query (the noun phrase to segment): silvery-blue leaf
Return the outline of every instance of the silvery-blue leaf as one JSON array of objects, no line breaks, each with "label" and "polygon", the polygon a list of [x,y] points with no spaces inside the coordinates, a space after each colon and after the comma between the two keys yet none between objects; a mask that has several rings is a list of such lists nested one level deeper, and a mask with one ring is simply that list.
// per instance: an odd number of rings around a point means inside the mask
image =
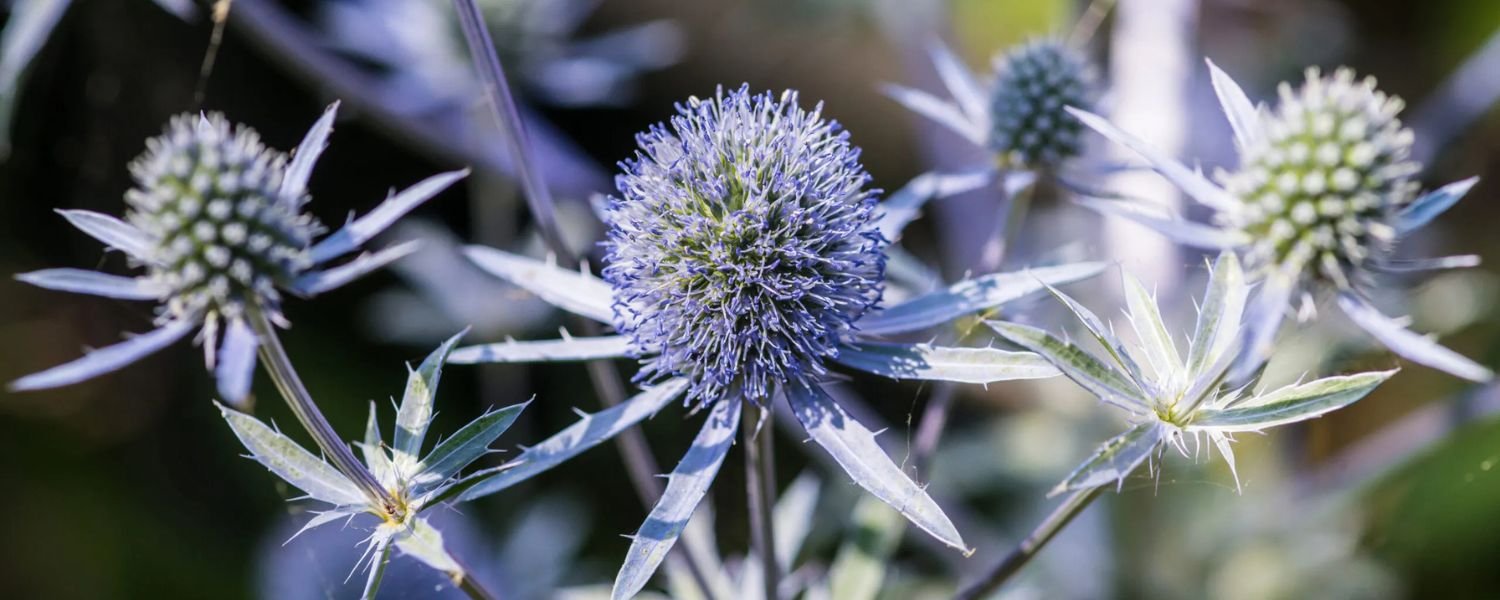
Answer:
[{"label": "silvery-blue leaf", "polygon": [[536,362],[581,361],[617,358],[627,356],[630,348],[631,340],[625,336],[603,336],[594,337],[536,341],[511,341],[458,348],[450,356],[447,362],[459,364]]},{"label": "silvery-blue leaf", "polygon": [[1106,262],[1082,262],[1057,266],[1036,268],[1018,272],[992,274],[957,283],[944,290],[920,296],[904,303],[867,315],[855,324],[861,333],[872,335],[898,333],[918,330],[948,322],[956,318],[994,307],[1042,290],[1048,285],[1059,285],[1093,277],[1108,267]]},{"label": "silvery-blue leaf", "polygon": [[144,262],[151,262],[153,244],[145,233],[135,226],[108,215],[86,210],[64,210],[60,209],[56,211],[75,227],[111,248],[122,251],[132,258]]},{"label": "silvery-blue leaf", "polygon": [[742,400],[735,398],[718,401],[691,446],[669,478],[662,496],[634,537],[624,563],[615,580],[611,597],[620,600],[632,597],[642,589],[656,571],[680,535],[690,517],[707,492],[732,444],[739,424]]},{"label": "silvery-blue leaf", "polygon": [[1397,372],[1390,370],[1381,372],[1369,372],[1353,375],[1329,377],[1302,384],[1286,386],[1266,394],[1252,398],[1241,405],[1225,409],[1206,408],[1199,411],[1188,430],[1212,430],[1224,432],[1260,431],[1268,428],[1311,419],[1344,407],[1360,399]]},{"label": "silvery-blue leaf", "polygon": [[1137,203],[1079,198],[1077,202],[1098,212],[1127,219],[1152,229],[1176,242],[1191,247],[1214,250],[1230,249],[1246,244],[1248,239],[1242,232],[1222,229],[1185,220],[1178,217],[1165,215]]},{"label": "silvery-blue leaf", "polygon": [[420,494],[457,476],[462,469],[490,451],[490,445],[511,426],[520,413],[529,405],[530,401],[487,412],[442,441],[421,460],[418,472],[410,479],[414,494]]},{"label": "silvery-blue leaf", "polygon": [[1242,151],[1260,142],[1262,134],[1258,110],[1238,85],[1211,60],[1205,59],[1211,74],[1212,85],[1235,136],[1236,146]]},{"label": "silvery-blue leaf", "polygon": [[332,466],[310,453],[292,440],[253,417],[219,404],[220,412],[234,433],[255,459],[276,475],[314,499],[340,506],[362,504],[366,501],[356,485]]},{"label": "silvery-blue leaf", "polygon": [[[885,272],[888,283],[898,284],[914,292],[923,293],[942,287],[944,283],[939,273],[900,246],[887,246],[884,250],[887,259]],[[890,298],[891,290],[888,286],[886,298]]]},{"label": "silvery-blue leaf", "polygon": [[1476,176],[1443,186],[1418,198],[1397,214],[1395,224],[1398,233],[1403,234],[1419,229],[1453,206],[1478,182],[1479,178]]},{"label": "silvery-blue leaf", "polygon": [[589,274],[564,269],[548,263],[483,246],[466,246],[463,251],[476,265],[489,273],[523,288],[558,307],[609,325],[613,320],[613,292],[609,284]]},{"label": "silvery-blue leaf", "polygon": [[1130,149],[1151,164],[1152,169],[1175,184],[1190,197],[1203,204],[1217,210],[1233,210],[1240,204],[1235,198],[1197,172],[1186,167],[1175,159],[1165,155],[1137,137],[1117,128],[1102,117],[1071,107],[1065,109],[1088,126],[1107,138]]},{"label": "silvery-blue leaf", "polygon": [[886,95],[909,109],[946,127],[965,139],[978,146],[984,147],[988,131],[968,119],[961,109],[954,105],[925,92],[903,86],[889,84],[882,87]]},{"label": "silvery-blue leaf", "polygon": [[983,124],[988,117],[988,94],[975,79],[972,73],[944,43],[934,40],[928,47],[936,71],[945,86],[958,105],[971,121],[977,124]]},{"label": "silvery-blue leaf", "polygon": [[1187,366],[1189,374],[1195,377],[1230,348],[1230,344],[1237,338],[1249,291],[1239,260],[1233,252],[1225,252],[1220,254],[1210,274],[1210,278],[1198,314],[1194,333],[1191,341]]},{"label": "silvery-blue leaf", "polygon": [[302,141],[296,148],[291,161],[288,165],[280,187],[280,201],[299,204],[305,195],[307,183],[318,159],[326,148],[328,138],[332,131],[333,123],[340,103],[336,101],[325,109],[323,114],[308,131]]},{"label": "silvery-blue leaf", "polygon": [[459,496],[459,501],[467,501],[500,491],[550,469],[612,437],[627,428],[653,415],[682,393],[687,383],[685,379],[672,379],[647,389],[614,407],[589,415],[538,444],[526,448],[515,461],[515,466],[505,469],[488,469],[471,476],[474,480],[471,486]]},{"label": "silvery-blue leaf", "polygon": [[1409,273],[1426,271],[1477,267],[1482,263],[1479,255],[1455,255],[1451,256],[1420,259],[1387,259],[1372,263],[1370,269],[1388,273]]},{"label": "silvery-blue leaf", "polygon": [[1494,377],[1491,370],[1435,342],[1431,339],[1408,330],[1398,322],[1382,314],[1363,300],[1349,293],[1339,295],[1338,303],[1342,310],[1358,325],[1397,354],[1410,360],[1476,382],[1486,382]]},{"label": "silvery-blue leaf", "polygon": [[1119,339],[1115,336],[1111,325],[1105,323],[1084,305],[1052,286],[1047,286],[1049,293],[1066,307],[1086,328],[1094,339],[1128,378],[1141,397],[1150,396],[1150,383],[1129,351]]},{"label": "silvery-blue leaf", "polygon": [[419,249],[421,242],[413,240],[382,249],[373,253],[364,253],[349,262],[338,266],[310,272],[296,279],[292,286],[298,293],[307,296],[314,296],[342,286],[358,278],[368,274],[413,253]]},{"label": "silvery-blue leaf", "polygon": [[218,389],[224,400],[237,408],[243,405],[249,393],[256,365],[258,338],[254,331],[240,318],[229,319],[227,330],[218,349],[218,355],[215,366],[215,376]]},{"label": "silvery-blue leaf", "polygon": [[406,388],[398,410],[392,446],[397,465],[405,472],[412,472],[407,468],[416,464],[422,447],[424,438],[434,413],[433,407],[444,364],[454,345],[467,333],[466,329],[447,340],[429,355],[415,371],[410,371]]},{"label": "silvery-blue leaf", "polygon": [[821,483],[817,477],[810,473],[802,473],[781,494],[773,510],[773,516],[776,556],[783,573],[789,573],[793,562],[812,528]]},{"label": "silvery-blue leaf", "polygon": [[1270,357],[1274,340],[1288,309],[1288,305],[1297,286],[1297,271],[1294,264],[1289,263],[1273,269],[1265,275],[1255,296],[1248,303],[1243,319],[1245,326],[1241,356],[1231,371],[1229,381],[1235,384],[1243,383],[1263,366]]},{"label": "silvery-blue leaf", "polygon": [[1015,323],[996,321],[986,321],[988,325],[1004,338],[1038,354],[1051,362],[1065,375],[1104,401],[1135,414],[1146,414],[1144,407],[1149,404],[1139,388],[1125,376],[1110,368],[1102,361],[1078,346],[1063,341],[1040,329]]},{"label": "silvery-blue leaf", "polygon": [[1059,371],[1043,358],[1030,352],[1014,352],[991,348],[944,347],[927,344],[906,344],[871,342],[858,342],[840,347],[836,362],[846,366],[895,379],[929,380],[979,384],[1010,380],[1044,378],[1058,375]]},{"label": "silvery-blue leaf", "polygon": [[447,575],[456,583],[466,576],[464,568],[449,554],[444,546],[441,532],[432,526],[425,518],[414,516],[403,524],[381,524],[381,528],[396,528],[390,539],[403,554],[416,559],[431,568]]},{"label": "silvery-blue leaf", "polygon": [[1048,493],[1049,497],[1066,492],[1102,486],[1114,482],[1119,484],[1147,459],[1164,439],[1166,428],[1154,419],[1135,426],[1100,446],[1093,455]]},{"label": "silvery-blue leaf", "polygon": [[15,276],[17,280],[46,289],[126,300],[155,300],[165,292],[165,288],[145,278],[124,277],[90,270],[67,268],[55,268],[19,274]]},{"label": "silvery-blue leaf", "polygon": [[9,137],[13,111],[18,98],[21,81],[32,60],[49,38],[57,23],[70,4],[70,0],[19,0],[10,4],[10,15],[0,35],[0,159],[9,154]]},{"label": "silvery-blue leaf", "polygon": [[929,200],[940,199],[978,189],[992,182],[999,172],[993,166],[953,173],[930,172],[919,175],[879,204],[878,228],[883,237],[891,243],[899,239],[904,228],[919,215],[922,208]]},{"label": "silvery-blue leaf", "polygon": [[353,251],[383,231],[407,213],[469,174],[468,168],[432,176],[388,198],[370,212],[350,222],[312,247],[310,256],[314,263],[320,264]]},{"label": "silvery-blue leaf", "polygon": [[956,528],[922,486],[915,483],[885,454],[875,439],[875,435],[843,411],[841,407],[820,388],[788,383],[785,390],[789,405],[812,439],[825,449],[855,482],[874,496],[897,510],[915,525],[938,540],[962,551],[969,551]]},{"label": "silvery-blue leaf", "polygon": [[1130,316],[1130,321],[1150,364],[1158,375],[1163,376],[1183,370],[1183,364],[1173,339],[1166,327],[1156,299],[1145,288],[1141,282],[1127,271],[1122,271],[1123,284]]},{"label": "silvery-blue leaf", "polygon": [[132,337],[122,342],[89,352],[79,359],[15,380],[8,386],[11,391],[21,391],[54,388],[80,382],[122,368],[183,338],[197,325],[193,321],[181,320],[171,322],[150,332]]}]

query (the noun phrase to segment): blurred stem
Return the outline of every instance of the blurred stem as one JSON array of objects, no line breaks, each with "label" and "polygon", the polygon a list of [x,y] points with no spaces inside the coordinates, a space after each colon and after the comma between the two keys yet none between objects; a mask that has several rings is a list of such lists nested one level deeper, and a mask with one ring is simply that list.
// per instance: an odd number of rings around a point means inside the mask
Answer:
[{"label": "blurred stem", "polygon": [[448,556],[461,570],[449,574],[456,587],[462,591],[473,600],[497,600],[496,596],[486,589],[478,580],[471,576],[472,570],[456,556],[445,548],[444,551]]},{"label": "blurred stem", "polygon": [[1036,527],[1033,531],[979,582],[959,592],[956,598],[960,600],[976,600],[992,594],[1017,573],[1058,533],[1087,507],[1104,490],[1102,485],[1074,492]]},{"label": "blurred stem", "polygon": [[361,598],[364,600],[375,600],[382,582],[384,573],[389,561],[392,549],[392,545],[388,543],[380,549],[371,566],[371,571]]},{"label": "blurred stem", "polygon": [[776,557],[774,527],[772,512],[775,494],[773,437],[771,427],[761,428],[762,424],[769,424],[765,407],[752,404],[749,410],[744,410],[741,431],[745,444],[745,468],[752,547],[761,562],[765,600],[779,600],[780,568]]},{"label": "blurred stem", "polygon": [[295,370],[279,339],[276,329],[263,310],[252,306],[248,312],[248,319],[259,340],[259,352],[264,365],[291,410],[331,463],[365,493],[372,503],[381,507],[389,515],[399,515],[403,510],[400,505],[365,466],[355,458],[348,445],[341,440],[321,412]]}]

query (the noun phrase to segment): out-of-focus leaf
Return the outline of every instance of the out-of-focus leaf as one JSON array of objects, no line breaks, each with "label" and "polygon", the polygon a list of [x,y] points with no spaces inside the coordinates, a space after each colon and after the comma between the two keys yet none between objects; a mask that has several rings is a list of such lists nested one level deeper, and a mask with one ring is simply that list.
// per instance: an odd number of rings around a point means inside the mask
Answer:
[{"label": "out-of-focus leaf", "polygon": [[1237,83],[1210,60],[1205,59],[1211,74],[1212,85],[1234,133],[1236,145],[1242,152],[1258,143],[1262,137],[1262,129],[1258,111]]},{"label": "out-of-focus leaf", "polygon": [[988,92],[977,82],[972,73],[962,62],[945,44],[936,41],[928,45],[935,69],[952,97],[971,122],[982,124],[988,117]]},{"label": "out-of-focus leaf", "polygon": [[626,356],[629,352],[631,340],[625,336],[606,336],[598,337],[535,341],[511,341],[458,348],[450,356],[447,362],[462,364],[535,362],[581,361],[616,358]]},{"label": "out-of-focus leaf", "polygon": [[1397,215],[1395,225],[1398,232],[1404,234],[1422,227],[1457,203],[1480,179],[1476,176],[1446,185],[1420,197],[1407,206]]},{"label": "out-of-focus leaf", "polygon": [[868,315],[858,321],[856,325],[861,333],[875,335],[908,332],[948,322],[956,318],[994,307],[1042,290],[1048,285],[1060,285],[1096,276],[1108,266],[1104,262],[1082,262],[1058,266],[1037,268],[1018,272],[998,273],[960,282],[946,289],[920,296],[909,301]]},{"label": "out-of-focus leaf", "polygon": [[336,101],[325,109],[326,110],[305,135],[304,139],[296,148],[292,159],[288,165],[281,184],[279,201],[289,203],[300,203],[305,196],[307,183],[318,159],[326,147],[328,138],[332,131],[333,122],[340,103]]},{"label": "out-of-focus leaf", "polygon": [[977,146],[984,147],[988,133],[969,119],[958,106],[938,98],[926,92],[903,86],[889,84],[882,87],[886,95],[907,108],[940,124]]},{"label": "out-of-focus leaf", "polygon": [[1338,302],[1343,311],[1358,325],[1394,352],[1412,361],[1476,382],[1486,382],[1493,378],[1493,373],[1487,368],[1435,342],[1429,338],[1412,332],[1393,319],[1387,317],[1361,299],[1349,293],[1339,295]]},{"label": "out-of-focus leaf", "polygon": [[1091,354],[1075,345],[1063,341],[1040,329],[1015,323],[996,321],[987,321],[988,325],[1004,338],[1038,354],[1049,361],[1065,375],[1104,401],[1135,414],[1144,414],[1148,401],[1139,388]]},{"label": "out-of-focus leaf", "polygon": [[1077,202],[1100,213],[1121,217],[1138,223],[1152,229],[1178,243],[1191,247],[1214,250],[1221,250],[1234,248],[1247,243],[1247,238],[1240,232],[1221,229],[1188,221],[1177,217],[1163,215],[1133,202],[1128,202],[1079,198]]},{"label": "out-of-focus leaf", "polygon": [[412,473],[418,462],[425,435],[432,419],[435,396],[440,380],[443,366],[449,353],[467,331],[465,330],[447,340],[428,356],[416,370],[409,372],[407,385],[397,415],[392,447],[398,469],[405,473]]},{"label": "out-of-focus leaf", "polygon": [[422,459],[418,472],[411,479],[414,494],[420,494],[455,477],[465,467],[490,451],[490,445],[511,426],[520,413],[529,405],[530,401],[488,412],[466,425],[440,443]]},{"label": "out-of-focus leaf", "polygon": [[483,246],[467,246],[463,251],[476,265],[490,273],[525,289],[560,308],[609,325],[613,320],[613,291],[607,283],[589,274],[562,269],[555,265]]},{"label": "out-of-focus leaf", "polygon": [[127,300],[155,300],[167,291],[165,287],[144,278],[123,277],[90,270],[67,268],[54,268],[19,274],[14,277],[18,280],[45,289]]},{"label": "out-of-focus leaf", "polygon": [[420,246],[420,241],[408,241],[371,253],[364,253],[353,260],[336,267],[313,271],[296,279],[293,286],[301,295],[314,296],[335,289],[409,255],[415,252]]},{"label": "out-of-focus leaf", "polygon": [[876,441],[874,434],[848,415],[820,388],[791,384],[786,390],[789,405],[812,439],[825,449],[855,482],[876,497],[896,509],[915,525],[949,546],[968,552],[958,531],[925,489],[914,482],[887,456]]},{"label": "out-of-focus leaf", "polygon": [[896,379],[909,379],[947,381],[982,384],[1001,381],[1050,377],[1058,375],[1059,371],[1043,358],[1031,352],[1016,352],[990,348],[972,348],[933,346],[929,344],[899,344],[872,342],[860,342],[842,346],[835,360],[839,363],[860,370]]},{"label": "out-of-focus leaf", "polygon": [[999,173],[992,167],[985,168],[953,173],[930,172],[921,174],[879,204],[878,229],[884,238],[893,243],[900,239],[903,229],[919,215],[922,208],[929,200],[940,199],[978,189],[990,183]]},{"label": "out-of-focus leaf", "polygon": [[802,473],[782,493],[773,510],[773,517],[776,555],[783,573],[790,572],[791,567],[808,535],[812,529],[821,481],[812,473]]},{"label": "out-of-focus leaf", "polygon": [[740,422],[741,400],[728,399],[716,403],[690,448],[669,478],[662,496],[634,537],[624,563],[615,580],[612,597],[619,600],[633,597],[645,586],[677,540],[694,510],[707,492],[732,444]]},{"label": "out-of-focus leaf", "polygon": [[1479,255],[1455,255],[1450,256],[1420,259],[1386,259],[1370,266],[1373,270],[1390,273],[1404,273],[1477,267],[1482,263]]},{"label": "out-of-focus leaf", "polygon": [[1217,210],[1234,210],[1239,202],[1232,196],[1199,173],[1188,168],[1173,158],[1161,153],[1139,138],[1116,127],[1105,119],[1089,112],[1066,106],[1066,110],[1088,126],[1107,138],[1128,148],[1147,161],[1155,171],[1175,184],[1190,197],[1203,204]]},{"label": "out-of-focus leaf", "polygon": [[32,60],[44,45],[71,2],[67,0],[18,0],[12,3],[9,18],[0,34],[0,158],[8,156],[10,147],[10,129],[22,79]]},{"label": "out-of-focus leaf", "polygon": [[220,404],[221,413],[236,436],[250,452],[252,457],[278,476],[314,499],[341,506],[364,503],[364,499],[358,488],[335,468],[307,451],[293,441],[253,417]]},{"label": "out-of-focus leaf", "polygon": [[146,234],[134,226],[109,215],[85,210],[66,210],[60,209],[56,211],[75,227],[109,247],[122,251],[132,258],[144,262],[151,262],[153,244]]},{"label": "out-of-focus leaf", "polygon": [[829,597],[838,600],[874,600],[881,587],[890,558],[900,540],[903,529],[899,512],[875,498],[865,496],[855,506],[850,530],[846,535],[828,574]]},{"label": "out-of-focus leaf", "polygon": [[1135,426],[1100,446],[1091,457],[1049,492],[1049,497],[1066,492],[1101,486],[1113,482],[1121,482],[1153,453],[1164,438],[1166,430],[1159,422],[1152,420]]},{"label": "out-of-focus leaf", "polygon": [[1256,397],[1237,407],[1220,410],[1207,408],[1200,410],[1189,428],[1227,432],[1254,431],[1314,418],[1346,406],[1362,398],[1396,372],[1397,371],[1370,372],[1353,375],[1329,377],[1298,385],[1287,386],[1261,396]]},{"label": "out-of-focus leaf", "polygon": [[353,251],[386,229],[407,213],[469,174],[468,168],[432,176],[388,198],[370,212],[348,223],[312,247],[310,256],[314,263],[320,264]]},{"label": "out-of-focus leaf", "polygon": [[196,322],[178,319],[148,333],[135,336],[123,342],[88,352],[81,358],[13,381],[8,387],[12,391],[21,391],[54,388],[73,384],[124,367],[181,339],[194,329]]},{"label": "out-of-focus leaf", "polygon": [[224,400],[237,407],[243,405],[249,394],[255,369],[259,342],[257,335],[241,318],[230,319],[223,339],[219,346],[215,369],[215,376],[218,389]]}]

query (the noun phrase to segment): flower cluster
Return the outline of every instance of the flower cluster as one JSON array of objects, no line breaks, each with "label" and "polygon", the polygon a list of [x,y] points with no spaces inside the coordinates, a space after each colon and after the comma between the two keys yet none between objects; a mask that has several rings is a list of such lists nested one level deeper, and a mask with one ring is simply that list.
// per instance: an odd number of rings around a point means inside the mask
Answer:
[{"label": "flower cluster", "polygon": [[612,225],[607,243],[609,264],[603,275],[615,290],[616,326],[632,339],[636,352],[656,354],[645,361],[642,380],[682,375],[691,382],[689,397],[707,402],[735,393],[762,402],[779,382],[806,382],[827,372],[822,361],[832,357],[854,323],[881,299],[884,259],[874,217],[875,196],[866,186],[870,178],[858,161],[859,153],[836,123],[822,119],[820,105],[809,112],[798,106],[796,93],[752,95],[743,87],[708,100],[690,99],[667,127],[657,126],[639,137],[640,154],[624,162],[617,182],[621,196],[609,201],[606,218]]},{"label": "flower cluster", "polygon": [[1068,106],[1091,109],[1096,91],[1096,76],[1092,65],[1076,50],[1054,39],[1040,39],[1022,45],[1007,52],[997,63],[997,77],[990,96],[990,145],[1004,164],[1024,167],[1053,166],[1065,159],[1079,155],[1082,150],[1082,125],[1063,109]]}]

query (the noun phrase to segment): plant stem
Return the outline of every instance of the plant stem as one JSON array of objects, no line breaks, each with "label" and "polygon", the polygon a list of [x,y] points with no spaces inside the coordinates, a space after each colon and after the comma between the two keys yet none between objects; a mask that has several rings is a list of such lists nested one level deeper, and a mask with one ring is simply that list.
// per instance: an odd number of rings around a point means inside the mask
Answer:
[{"label": "plant stem", "polygon": [[488,590],[475,578],[471,576],[472,570],[456,556],[445,548],[444,551],[450,560],[459,567],[460,571],[448,573],[455,586],[473,600],[496,600],[496,596]]},{"label": "plant stem", "polygon": [[779,600],[780,569],[776,556],[772,508],[775,494],[773,437],[771,428],[767,427],[762,430],[760,425],[767,422],[766,408],[751,404],[751,409],[744,410],[741,431],[745,445],[745,471],[752,546],[761,563],[765,600]]},{"label": "plant stem", "polygon": [[1104,490],[1102,485],[1074,492],[1050,514],[1015,548],[980,581],[959,592],[956,598],[960,600],[976,600],[995,592],[1024,566],[1058,533],[1087,507]]},{"label": "plant stem", "polygon": [[248,319],[258,338],[260,355],[263,363],[289,407],[333,466],[360,488],[372,502],[381,507],[389,514],[394,515],[402,510],[399,504],[366,467],[355,458],[348,445],[341,440],[321,412],[295,370],[279,339],[276,329],[262,309],[252,307],[248,312]]}]

